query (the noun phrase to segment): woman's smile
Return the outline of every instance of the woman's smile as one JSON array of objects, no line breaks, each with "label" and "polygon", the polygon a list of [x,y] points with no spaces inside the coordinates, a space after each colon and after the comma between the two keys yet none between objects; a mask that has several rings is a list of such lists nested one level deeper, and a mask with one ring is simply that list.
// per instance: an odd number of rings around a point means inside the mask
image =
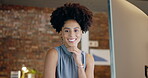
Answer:
[{"label": "woman's smile", "polygon": [[73,43],[78,39],[74,38],[70,38],[67,40],[71,43]]}]

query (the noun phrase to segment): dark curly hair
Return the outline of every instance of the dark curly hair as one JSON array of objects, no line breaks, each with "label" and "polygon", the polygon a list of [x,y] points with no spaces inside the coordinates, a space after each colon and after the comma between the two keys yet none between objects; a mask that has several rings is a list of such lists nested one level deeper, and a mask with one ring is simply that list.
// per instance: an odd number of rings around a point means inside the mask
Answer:
[{"label": "dark curly hair", "polygon": [[59,32],[61,31],[65,21],[69,20],[70,19],[76,20],[79,24],[81,28],[82,32],[84,32],[88,31],[89,27],[91,26],[92,20],[92,15],[93,15],[91,11],[87,8],[86,7],[81,5],[77,3],[68,3],[64,4],[64,6],[59,7],[54,11],[52,13],[50,22],[54,29],[56,29],[56,32],[60,33]]}]

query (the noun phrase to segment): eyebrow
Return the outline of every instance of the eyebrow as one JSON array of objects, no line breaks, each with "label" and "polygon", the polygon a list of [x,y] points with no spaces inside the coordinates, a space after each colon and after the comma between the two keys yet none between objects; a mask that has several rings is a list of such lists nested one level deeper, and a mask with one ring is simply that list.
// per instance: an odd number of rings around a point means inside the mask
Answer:
[{"label": "eyebrow", "polygon": [[[65,27],[64,29],[71,29],[69,27]],[[78,29],[77,28],[79,29],[79,27],[75,27],[74,29]]]}]

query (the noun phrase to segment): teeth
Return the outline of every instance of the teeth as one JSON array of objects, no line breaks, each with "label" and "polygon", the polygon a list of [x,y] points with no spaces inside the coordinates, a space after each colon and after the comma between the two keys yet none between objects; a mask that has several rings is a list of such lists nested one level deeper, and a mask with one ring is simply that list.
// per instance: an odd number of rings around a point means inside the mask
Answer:
[{"label": "teeth", "polygon": [[69,39],[69,41],[75,41],[75,39]]}]

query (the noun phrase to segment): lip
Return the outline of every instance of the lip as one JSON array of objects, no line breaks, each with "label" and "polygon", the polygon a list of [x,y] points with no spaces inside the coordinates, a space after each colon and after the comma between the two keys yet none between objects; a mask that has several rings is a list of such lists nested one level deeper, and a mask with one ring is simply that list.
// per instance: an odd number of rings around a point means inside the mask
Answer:
[{"label": "lip", "polygon": [[75,38],[71,38],[67,39],[69,41],[67,42],[73,43],[78,39]]}]

